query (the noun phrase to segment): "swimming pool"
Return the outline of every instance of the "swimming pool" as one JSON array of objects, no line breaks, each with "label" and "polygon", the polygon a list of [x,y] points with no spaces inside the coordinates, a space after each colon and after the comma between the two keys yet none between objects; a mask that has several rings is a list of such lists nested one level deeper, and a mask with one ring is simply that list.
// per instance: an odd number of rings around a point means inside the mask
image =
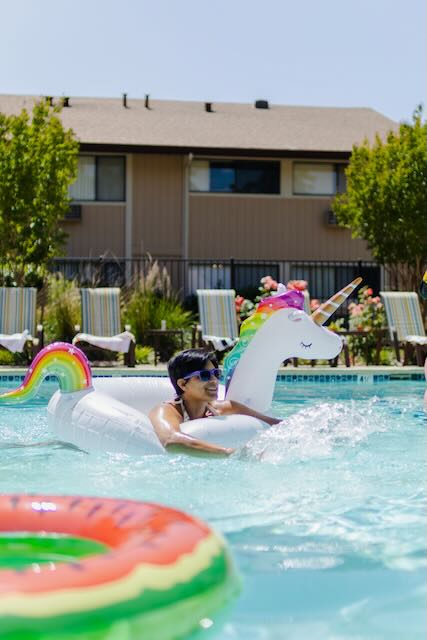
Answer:
[{"label": "swimming pool", "polygon": [[[243,592],[221,628],[210,629],[213,638],[244,640],[394,638],[426,638],[427,629],[426,596],[426,497],[425,462],[427,418],[422,403],[425,384],[419,381],[351,384],[294,383],[283,381],[276,385],[273,414],[287,418],[285,424],[268,430],[231,459],[190,458],[182,455],[139,458],[116,454],[90,455],[53,444],[28,449],[10,445],[49,439],[45,406],[56,385],[44,382],[40,399],[26,406],[0,409],[0,491],[112,496],[160,502],[199,516],[226,535],[243,579]],[[0,385],[0,390],[16,387],[16,381]]]}]

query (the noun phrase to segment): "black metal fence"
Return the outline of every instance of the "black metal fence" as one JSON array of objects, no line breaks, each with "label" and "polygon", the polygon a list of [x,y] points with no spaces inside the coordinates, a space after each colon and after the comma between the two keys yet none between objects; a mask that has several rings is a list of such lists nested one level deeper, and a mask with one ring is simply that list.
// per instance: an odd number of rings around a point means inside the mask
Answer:
[{"label": "black metal fence", "polygon": [[73,279],[81,286],[118,286],[131,285],[139,279],[148,276],[154,265],[158,268],[167,272],[172,288],[183,301],[188,301],[194,296],[197,289],[214,288],[234,288],[238,294],[251,298],[257,295],[261,277],[268,275],[278,281],[285,283],[290,280],[298,279],[307,280],[311,297],[324,300],[358,276],[377,293],[382,286],[380,266],[373,262],[355,261],[243,260],[233,258],[213,260],[169,257],[160,257],[152,258],[148,256],[143,258],[134,259],[118,258],[73,258],[55,259],[52,263],[50,271],[63,274],[66,278]]}]

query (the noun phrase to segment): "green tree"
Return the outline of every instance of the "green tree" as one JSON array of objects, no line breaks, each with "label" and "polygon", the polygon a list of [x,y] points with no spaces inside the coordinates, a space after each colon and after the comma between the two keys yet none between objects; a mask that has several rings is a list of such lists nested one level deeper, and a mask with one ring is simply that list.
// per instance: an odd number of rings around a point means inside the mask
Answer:
[{"label": "green tree", "polygon": [[0,263],[9,283],[21,285],[44,275],[49,260],[60,253],[66,235],[61,229],[59,223],[69,207],[68,187],[75,178],[77,169],[77,157],[79,145],[71,130],[65,130],[58,116],[60,107],[51,108],[45,100],[34,105],[31,117],[25,109],[18,115],[0,114]]},{"label": "green tree", "polygon": [[404,123],[399,126],[398,132],[390,131],[384,143],[378,135],[372,147],[366,139],[362,145],[353,147],[351,159],[346,172],[347,180],[347,192],[335,198],[332,206],[339,223],[350,228],[354,237],[365,239],[375,259],[389,270],[394,288],[417,288],[422,272],[422,268],[427,259],[427,124],[422,122],[422,111],[420,106],[414,114],[412,123]]}]

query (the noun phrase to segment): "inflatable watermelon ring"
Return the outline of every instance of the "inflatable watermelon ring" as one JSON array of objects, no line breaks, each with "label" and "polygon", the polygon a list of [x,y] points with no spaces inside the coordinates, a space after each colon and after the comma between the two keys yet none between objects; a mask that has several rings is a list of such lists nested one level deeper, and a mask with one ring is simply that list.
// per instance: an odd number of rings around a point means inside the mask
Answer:
[{"label": "inflatable watermelon ring", "polygon": [[2,495],[0,499],[0,626],[2,640],[77,637],[87,640],[119,637],[161,639],[184,637],[229,600],[238,588],[238,579],[223,539],[202,522],[179,511],[154,504],[125,500],[96,498],[23,495]]}]

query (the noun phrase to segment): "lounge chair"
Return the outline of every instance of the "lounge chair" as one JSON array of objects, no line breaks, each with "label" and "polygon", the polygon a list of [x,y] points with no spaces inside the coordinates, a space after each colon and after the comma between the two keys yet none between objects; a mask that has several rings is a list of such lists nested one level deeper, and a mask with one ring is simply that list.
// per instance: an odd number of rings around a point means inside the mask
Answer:
[{"label": "lounge chair", "polygon": [[15,353],[25,352],[29,362],[43,345],[43,336],[41,324],[37,326],[37,336],[36,333],[36,306],[37,292],[36,288],[22,287],[0,287],[0,347]]},{"label": "lounge chair", "polygon": [[193,333],[193,344],[207,344],[216,351],[223,351],[229,349],[237,342],[239,334],[235,302],[236,292],[231,289],[226,290],[214,289],[198,289],[197,295],[200,325],[197,326],[196,331],[197,339],[195,339]]},{"label": "lounge chair", "polygon": [[424,355],[427,351],[427,339],[423,323],[418,296],[416,292],[379,292],[384,304],[388,326],[390,339],[395,348],[397,358],[400,363],[400,356],[399,347],[402,346],[404,350],[404,365],[408,364],[414,351],[415,351],[416,359],[418,366],[423,366],[424,362]]},{"label": "lounge chair", "polygon": [[[73,340],[73,344],[86,343],[100,349],[124,354],[126,366],[135,366],[135,338],[125,326],[125,331],[121,332],[120,305],[120,288],[81,288],[82,325],[83,332],[77,334]],[[79,331],[81,327],[75,327]]]}]

